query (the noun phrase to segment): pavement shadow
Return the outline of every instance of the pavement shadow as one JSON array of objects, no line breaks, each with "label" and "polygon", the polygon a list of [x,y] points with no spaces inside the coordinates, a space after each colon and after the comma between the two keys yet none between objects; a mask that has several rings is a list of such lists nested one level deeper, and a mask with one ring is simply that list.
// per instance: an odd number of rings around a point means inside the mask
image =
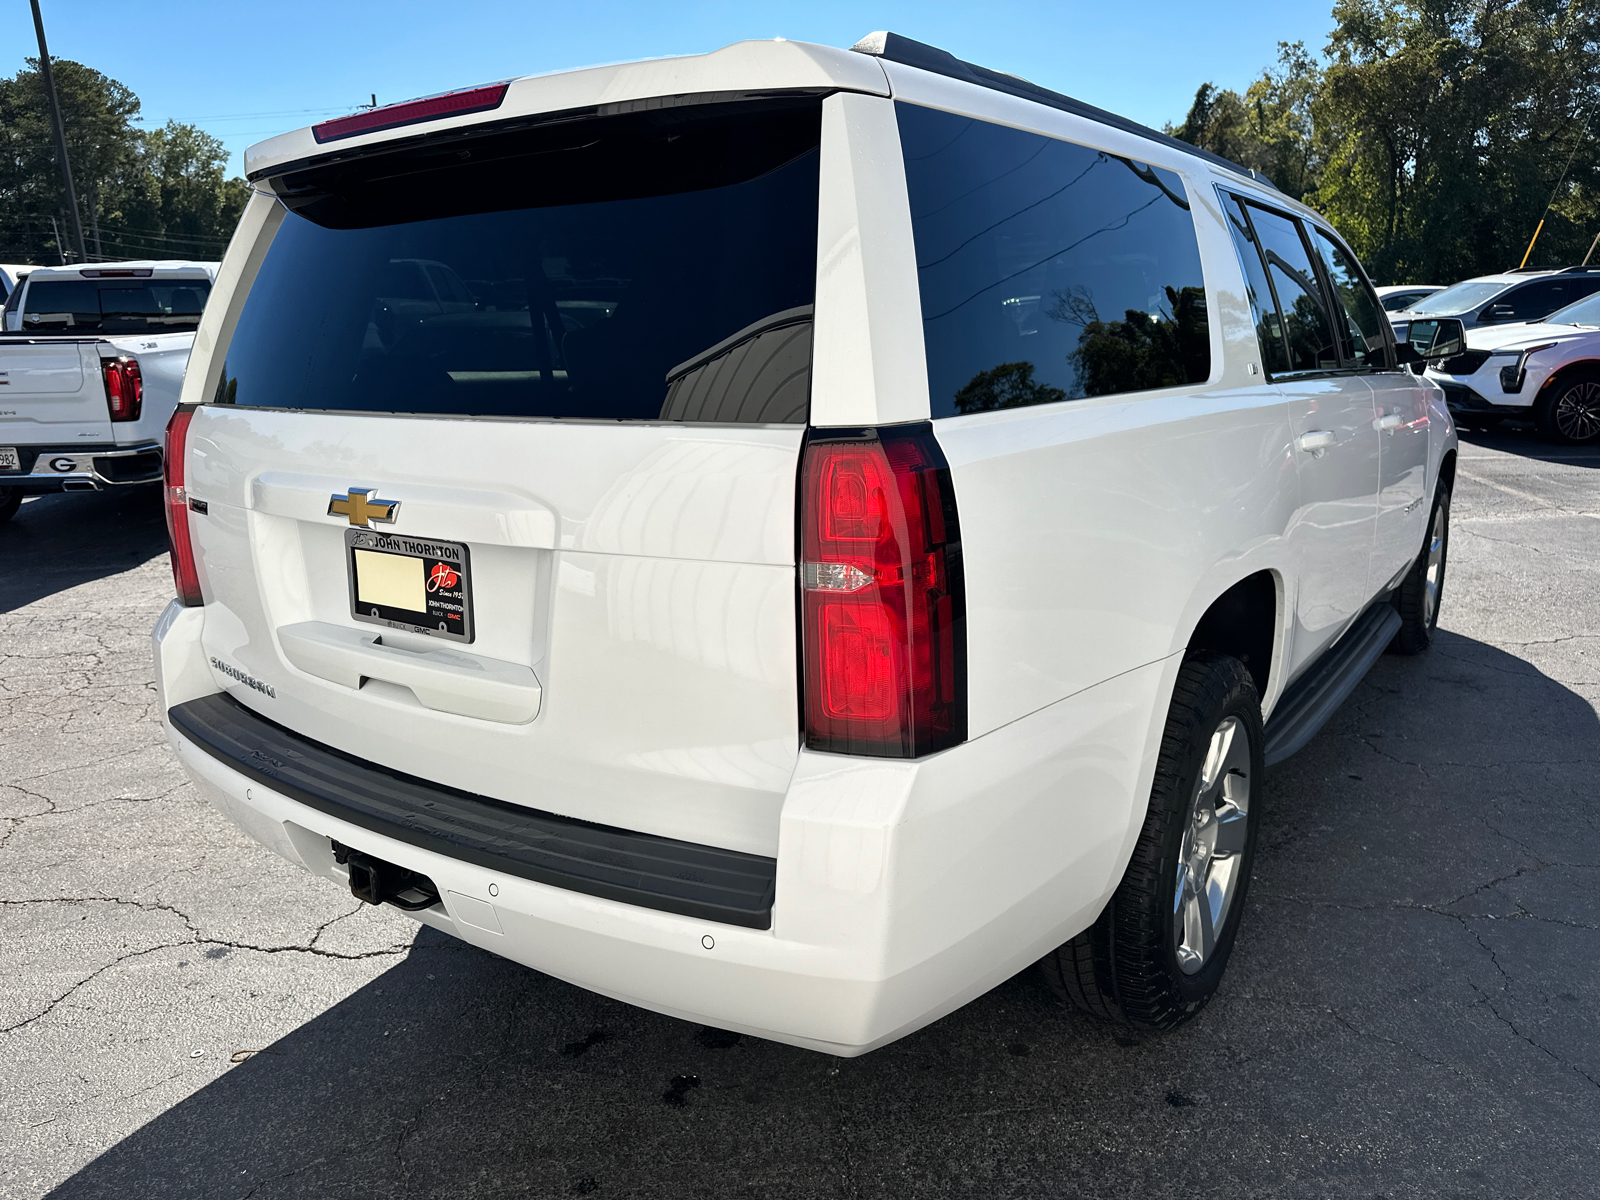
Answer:
[{"label": "pavement shadow", "polygon": [[[1060,1009],[1030,971],[926,1029],[861,1059],[845,1060],[686,1024],[584,991],[424,929],[395,967],[140,1128],[49,1193],[52,1200],[124,1197],[493,1196],[1195,1195],[1194,1148],[1201,1145],[1227,1193],[1301,1194],[1311,1180],[1343,1181],[1326,1195],[1371,1195],[1385,1179],[1434,1177],[1463,1141],[1493,1140],[1464,1194],[1522,1194],[1524,1166],[1537,1159],[1550,1195],[1585,1191],[1596,1103],[1578,1090],[1567,1118],[1553,1121],[1534,1093],[1584,1087],[1566,1068],[1497,1026],[1469,989],[1405,939],[1458,936],[1462,956],[1483,953],[1451,920],[1399,904],[1408,888],[1452,898],[1505,871],[1492,855],[1523,853],[1484,829],[1507,806],[1524,841],[1555,840],[1591,862],[1600,836],[1573,811],[1587,805],[1600,722],[1589,702],[1519,657],[1448,632],[1421,658],[1384,658],[1323,734],[1272,779],[1270,807],[1244,932],[1217,1001],[1198,1020],[1161,1036],[1108,1026]],[[1554,943],[1526,966],[1530,989],[1570,987],[1572,948]],[[1591,1028],[1561,1053],[1600,1072],[1600,1041]],[[1375,912],[1401,930],[1392,947],[1369,940]],[[1502,770],[1498,759],[1543,760],[1547,768]],[[1594,924],[1595,913],[1575,910],[1551,917]],[[1324,924],[1317,938],[1306,935],[1309,910]],[[1311,1135],[1334,1125],[1345,1132],[1324,1142]],[[1391,973],[1373,988],[1374,957]]]},{"label": "pavement shadow", "polygon": [[0,612],[8,612],[57,592],[130,569],[169,552],[159,485],[142,485],[99,492],[56,493],[27,498],[11,520],[0,525]]},{"label": "pavement shadow", "polygon": [[1553,462],[1584,467],[1600,468],[1600,444],[1574,446],[1556,445],[1541,437],[1531,423],[1507,422],[1488,429],[1458,427],[1458,434],[1462,442],[1476,446],[1500,451],[1536,461]]}]

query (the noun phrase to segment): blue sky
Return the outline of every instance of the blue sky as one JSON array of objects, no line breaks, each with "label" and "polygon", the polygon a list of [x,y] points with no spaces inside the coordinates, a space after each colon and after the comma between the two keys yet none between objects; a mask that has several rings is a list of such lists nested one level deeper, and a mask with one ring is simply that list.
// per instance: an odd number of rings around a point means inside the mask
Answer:
[{"label": "blue sky", "polygon": [[[1016,74],[1151,125],[1181,119],[1201,81],[1242,88],[1275,58],[1278,41],[1302,40],[1319,52],[1332,25],[1331,0],[1271,3],[1266,0],[1025,3],[994,0],[984,4],[832,3],[642,3],[619,0],[569,0],[553,3],[456,0],[452,3],[278,0],[271,3],[41,0],[52,55],[79,60],[127,84],[141,98],[147,128],[173,118],[194,123],[224,140],[236,172],[247,144],[352,109],[373,94],[386,103],[500,78],[629,59],[707,51],[736,40],[779,36],[847,47],[868,31],[886,28],[942,47],[972,61]],[[13,74],[36,49],[29,6],[22,0],[0,5],[0,74]]]}]

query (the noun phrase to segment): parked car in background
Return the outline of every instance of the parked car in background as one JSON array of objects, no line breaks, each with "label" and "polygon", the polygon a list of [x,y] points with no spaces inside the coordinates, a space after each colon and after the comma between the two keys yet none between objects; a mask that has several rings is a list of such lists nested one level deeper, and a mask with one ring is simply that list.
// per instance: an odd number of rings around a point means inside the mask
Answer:
[{"label": "parked car in background", "polygon": [[1456,436],[1438,386],[1411,372],[1358,260],[1322,217],[1240,166],[1101,110],[889,33],[846,51],[789,41],[514,80],[336,119],[253,146],[245,160],[252,185],[168,433],[167,507],[177,594],[153,633],[165,733],[202,795],[288,861],[475,945],[602,993],[699,1022],[847,1056],[899,1039],[1040,960],[1048,984],[1090,1012],[1159,1030],[1199,1013],[1221,981],[1245,905],[1267,768],[1303,747],[1388,645],[1414,654],[1433,638],[1446,561]]},{"label": "parked car in background", "polygon": [[175,260],[33,268],[6,306],[7,331],[0,335],[0,520],[10,519],[27,494],[69,490],[92,490],[160,481],[163,430],[177,403],[186,364],[218,264]]},{"label": "parked car in background", "polygon": [[[1542,322],[1470,330],[1463,353],[1430,362],[1426,374],[1442,386],[1451,411],[1462,425],[1484,428],[1509,418],[1533,420],[1542,436],[1561,444],[1585,444],[1600,440],[1600,297],[1599,293],[1549,315]],[[1411,324],[1413,343],[1426,345],[1432,336],[1431,321],[1419,318]]]},{"label": "parked car in background", "polygon": [[1439,285],[1387,285],[1374,289],[1385,312],[1398,312],[1433,294],[1443,290]]},{"label": "parked car in background", "polygon": [[1445,317],[1460,320],[1466,329],[1540,320],[1555,311],[1600,291],[1600,265],[1563,268],[1525,269],[1463,281],[1423,299],[1393,319],[1396,337],[1407,341],[1406,324],[1409,319],[1424,317]]}]

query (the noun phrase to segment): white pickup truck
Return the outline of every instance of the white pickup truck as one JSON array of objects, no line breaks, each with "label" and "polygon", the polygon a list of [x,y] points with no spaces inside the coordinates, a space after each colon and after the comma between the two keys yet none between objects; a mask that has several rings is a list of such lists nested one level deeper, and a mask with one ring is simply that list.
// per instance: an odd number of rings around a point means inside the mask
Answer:
[{"label": "white pickup truck", "polygon": [[159,481],[162,468],[162,434],[176,404],[197,326],[215,276],[216,263],[163,261],[35,268],[6,301],[0,345],[0,522],[12,517],[26,494],[71,490],[89,490]]}]

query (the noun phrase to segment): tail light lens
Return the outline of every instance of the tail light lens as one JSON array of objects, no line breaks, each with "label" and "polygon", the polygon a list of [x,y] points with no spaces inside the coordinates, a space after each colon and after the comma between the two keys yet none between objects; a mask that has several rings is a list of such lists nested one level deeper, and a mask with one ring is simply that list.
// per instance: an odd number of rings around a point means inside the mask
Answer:
[{"label": "tail light lens", "polygon": [[801,520],[801,577],[806,745],[815,750],[890,757],[918,757],[960,743],[966,737],[964,598],[957,513],[949,469],[928,424],[811,440],[802,467]]},{"label": "tail light lens", "polygon": [[203,602],[189,526],[189,507],[185,484],[185,456],[187,433],[194,412],[180,408],[175,411],[166,428],[163,492],[170,550],[170,556],[177,598],[184,606],[200,606]]},{"label": "tail light lens", "polygon": [[137,360],[124,357],[103,360],[104,379],[111,422],[129,422],[138,420],[142,411],[142,377]]}]

